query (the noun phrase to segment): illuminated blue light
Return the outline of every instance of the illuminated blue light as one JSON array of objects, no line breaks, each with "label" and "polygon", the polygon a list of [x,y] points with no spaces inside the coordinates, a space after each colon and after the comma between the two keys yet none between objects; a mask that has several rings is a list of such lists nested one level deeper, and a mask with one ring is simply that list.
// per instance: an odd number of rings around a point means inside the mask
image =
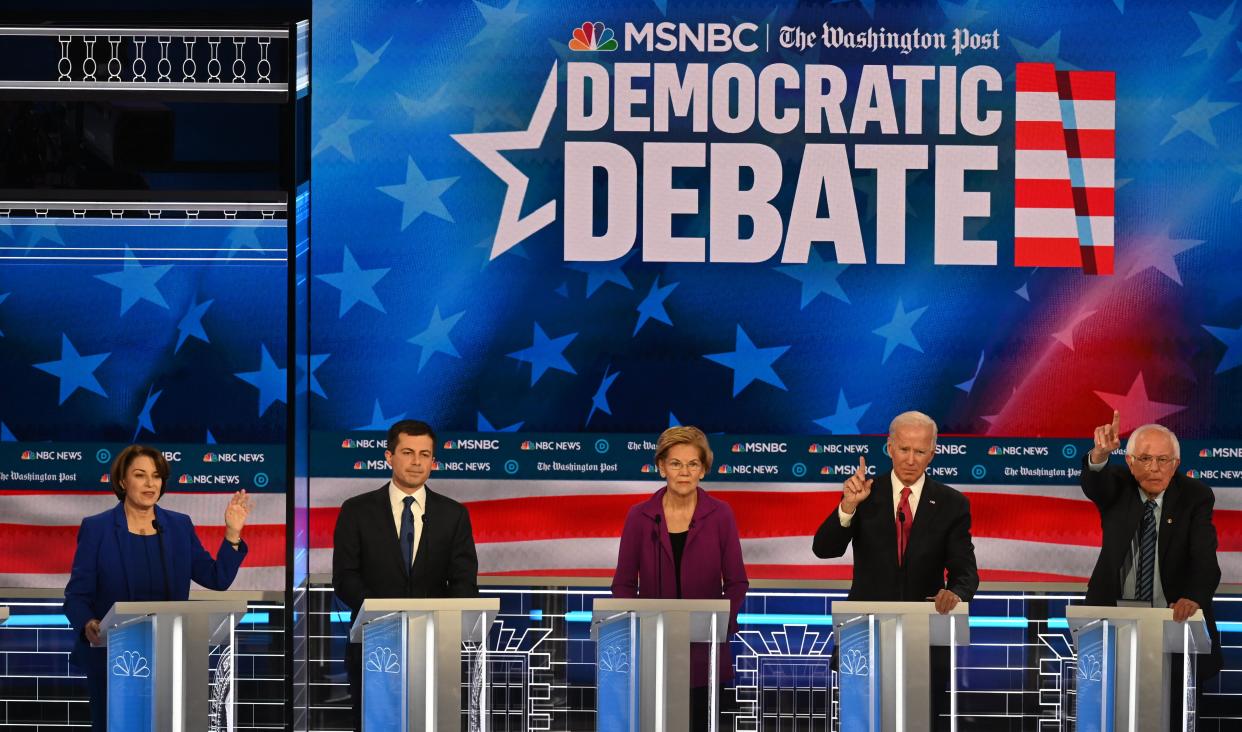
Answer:
[{"label": "illuminated blue light", "polygon": [[352,611],[333,611],[329,613],[330,618],[330,622],[337,623],[350,623],[352,618]]},{"label": "illuminated blue light", "polygon": [[11,615],[3,624],[8,627],[66,626],[69,626],[69,622],[66,616],[62,614],[22,614],[20,615]]},{"label": "illuminated blue light", "polygon": [[592,611],[570,611],[565,614],[565,622],[590,622],[592,619]]},{"label": "illuminated blue light", "polygon": [[832,625],[832,615],[792,614],[762,614],[740,613],[737,622],[742,625]]},{"label": "illuminated blue light", "polygon": [[543,617],[542,609],[532,609],[529,614],[529,618],[533,621],[542,621]]},{"label": "illuminated blue light", "polygon": [[265,612],[248,612],[241,617],[238,623],[246,623],[267,624],[270,619],[269,613]]}]

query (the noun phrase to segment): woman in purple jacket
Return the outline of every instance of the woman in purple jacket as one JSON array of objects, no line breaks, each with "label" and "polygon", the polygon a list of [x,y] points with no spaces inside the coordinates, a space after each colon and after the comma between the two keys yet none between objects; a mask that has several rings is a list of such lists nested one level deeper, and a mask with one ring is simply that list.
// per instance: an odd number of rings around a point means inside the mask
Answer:
[{"label": "woman in purple jacket", "polygon": [[[616,572],[611,587],[613,597],[626,598],[728,599],[730,603],[729,636],[737,631],[737,616],[749,585],[744,565],[737,526],[730,505],[707,494],[698,484],[710,472],[713,456],[707,438],[701,430],[690,426],[669,428],[658,439],[655,462],[666,483],[653,496],[629,509],[622,533]],[[707,729],[709,643],[694,643],[691,649],[692,730]],[[727,642],[719,650],[718,678],[724,682],[733,678],[732,659]]]}]

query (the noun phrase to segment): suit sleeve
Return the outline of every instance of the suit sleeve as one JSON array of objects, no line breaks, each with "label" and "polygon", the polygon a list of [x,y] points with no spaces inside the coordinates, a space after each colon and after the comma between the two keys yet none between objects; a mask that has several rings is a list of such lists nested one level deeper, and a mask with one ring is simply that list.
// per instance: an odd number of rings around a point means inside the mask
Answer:
[{"label": "suit sleeve", "polygon": [[856,509],[853,520],[848,528],[841,525],[838,506],[824,521],[818,529],[813,540],[812,550],[816,556],[823,559],[840,557],[844,554],[850,542],[853,538],[857,525],[858,514]]},{"label": "suit sleeve", "polygon": [[611,587],[612,596],[616,598],[638,598],[639,560],[640,547],[638,532],[635,528],[635,515],[632,510],[626,517],[619,544],[617,563]]},{"label": "suit sleeve", "polygon": [[97,573],[98,553],[101,535],[99,531],[93,530],[84,519],[79,529],[70,577],[65,589],[65,599],[63,610],[70,623],[78,634],[82,633],[87,622],[92,619],[96,619],[95,601],[97,585]]},{"label": "suit sleeve", "polygon": [[729,635],[738,632],[737,618],[749,586],[740,543],[739,533],[732,510],[727,510],[725,524],[722,530],[722,545],[723,594],[730,602]]},{"label": "suit sleeve", "polygon": [[1117,471],[1122,469],[1115,466],[1106,464],[1101,470],[1091,470],[1088,464],[1090,452],[1083,457],[1080,484],[1084,494],[1102,511],[1115,503],[1124,488],[1123,481],[1119,480]]},{"label": "suit sleeve", "polygon": [[[1205,498],[1197,503],[1191,518],[1188,574],[1185,588],[1187,597],[1205,608],[1209,605],[1219,585],[1221,574],[1217,556],[1218,543],[1216,530],[1212,521],[1214,498],[1212,491],[1208,487]],[[1167,598],[1170,603],[1182,598]]]},{"label": "suit sleeve", "polygon": [[453,537],[448,577],[448,596],[453,597],[478,597],[477,579],[478,575],[478,560],[468,510],[462,505]]},{"label": "suit sleeve", "polygon": [[245,556],[248,552],[248,547],[243,541],[237,551],[222,538],[215,559],[203,547],[191,520],[187,517],[184,522],[183,529],[189,536],[191,559],[190,567],[192,580],[206,589],[220,591],[227,590],[231,585]]},{"label": "suit sleeve", "polygon": [[961,497],[962,509],[950,528],[947,538],[948,544],[946,552],[947,588],[964,601],[970,601],[979,587],[979,579],[975,554],[971,534],[971,517],[969,499]]},{"label": "suit sleeve", "polygon": [[346,501],[339,513],[334,531],[333,548],[333,585],[335,593],[342,601],[356,613],[366,598],[365,586],[361,572],[362,550],[362,539],[356,515],[358,508]]}]

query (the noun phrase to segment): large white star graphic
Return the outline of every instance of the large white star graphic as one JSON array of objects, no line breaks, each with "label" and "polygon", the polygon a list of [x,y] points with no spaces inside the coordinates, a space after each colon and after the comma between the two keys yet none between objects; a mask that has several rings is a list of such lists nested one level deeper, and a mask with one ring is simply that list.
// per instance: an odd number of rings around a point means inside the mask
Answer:
[{"label": "large white star graphic", "polygon": [[556,220],[556,200],[549,201],[525,217],[520,215],[529,179],[501,154],[500,150],[534,150],[540,146],[557,106],[557,63],[554,62],[534,112],[526,129],[514,131],[456,134],[451,137],[473,155],[507,185],[506,191],[490,256],[494,259]]}]

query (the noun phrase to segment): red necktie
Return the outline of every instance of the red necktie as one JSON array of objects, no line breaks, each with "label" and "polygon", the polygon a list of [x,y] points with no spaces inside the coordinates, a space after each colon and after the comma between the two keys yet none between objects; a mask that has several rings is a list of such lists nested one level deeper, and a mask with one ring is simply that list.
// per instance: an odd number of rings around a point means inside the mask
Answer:
[{"label": "red necktie", "polygon": [[903,487],[900,493],[900,499],[896,520],[898,565],[904,564],[904,554],[908,541],[910,527],[912,523],[912,518],[909,501],[910,487]]}]

